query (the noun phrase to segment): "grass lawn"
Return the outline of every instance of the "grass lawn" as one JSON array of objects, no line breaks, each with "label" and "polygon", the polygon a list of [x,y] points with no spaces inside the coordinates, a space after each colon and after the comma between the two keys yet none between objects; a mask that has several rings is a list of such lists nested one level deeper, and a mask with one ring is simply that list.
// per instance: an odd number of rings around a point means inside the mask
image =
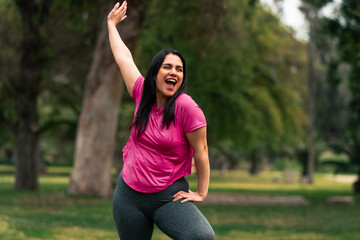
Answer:
[{"label": "grass lawn", "polygon": [[[210,192],[236,193],[256,195],[301,195],[310,201],[310,205],[296,206],[231,206],[198,204],[200,209],[211,223],[219,240],[227,240],[240,239],[244,240],[257,239],[268,240],[295,239],[318,240],[350,240],[360,239],[360,197],[356,197],[357,201],[356,205],[330,205],[326,203],[326,199],[331,196],[352,196],[351,183],[335,181],[334,176],[327,174],[317,174],[314,185],[273,183],[273,177],[281,177],[281,172],[265,172],[257,177],[251,177],[245,172],[240,171],[230,172],[225,178],[213,170]],[[36,192],[13,190],[14,179],[12,166],[0,166],[0,239],[9,240],[21,239],[38,240],[42,239],[61,240],[78,239],[82,240],[99,239],[118,239],[112,216],[112,199],[106,199],[94,197],[78,197],[70,196],[66,193],[71,167],[50,167],[47,175],[40,177],[40,191]],[[155,228],[153,239],[164,240],[168,238]],[[192,176],[188,178],[191,186],[196,186],[196,178]]]}]

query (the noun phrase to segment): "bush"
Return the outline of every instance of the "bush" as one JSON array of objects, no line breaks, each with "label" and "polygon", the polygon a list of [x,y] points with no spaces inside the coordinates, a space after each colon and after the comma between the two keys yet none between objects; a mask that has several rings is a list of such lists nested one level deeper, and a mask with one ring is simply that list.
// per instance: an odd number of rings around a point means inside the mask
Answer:
[{"label": "bush", "polygon": [[286,158],[279,158],[278,160],[277,158],[273,165],[274,170],[282,171],[287,170],[301,170],[301,166],[299,162],[294,159]]}]

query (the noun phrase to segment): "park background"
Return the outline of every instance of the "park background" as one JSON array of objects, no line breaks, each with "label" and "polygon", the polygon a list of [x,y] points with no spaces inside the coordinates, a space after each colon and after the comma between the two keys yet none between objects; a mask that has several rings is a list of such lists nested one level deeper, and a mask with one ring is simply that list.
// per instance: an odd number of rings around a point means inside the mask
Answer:
[{"label": "park background", "polygon": [[[360,239],[359,177],[360,173],[360,6],[359,0],[300,0],[300,9],[307,25],[305,38],[297,38],[295,30],[280,21],[287,0],[274,0],[272,9],[258,0],[204,0],[194,1],[128,0],[128,18],[119,25],[119,30],[143,75],[152,56],[162,48],[170,47],[180,50],[187,61],[189,82],[187,91],[204,111],[207,119],[209,152],[212,171],[208,201],[198,206],[212,224],[219,239]],[[106,16],[115,3],[111,1],[65,0],[0,0],[0,239],[117,239],[117,234],[112,218],[112,194],[117,175],[122,167],[121,151],[128,138],[134,106],[124,87],[107,40]],[[153,239],[169,239],[156,228]],[[192,189],[196,188],[196,173],[188,178]],[[330,14],[324,15],[323,9],[336,2]]]}]

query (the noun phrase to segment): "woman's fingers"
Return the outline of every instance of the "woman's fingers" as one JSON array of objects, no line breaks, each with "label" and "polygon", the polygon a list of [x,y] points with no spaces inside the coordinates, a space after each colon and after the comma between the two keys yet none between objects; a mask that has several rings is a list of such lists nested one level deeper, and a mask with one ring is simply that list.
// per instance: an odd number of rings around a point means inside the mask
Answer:
[{"label": "woman's fingers", "polygon": [[122,21],[127,17],[126,13],[127,9],[127,2],[125,1],[121,4],[121,6],[119,2],[117,2],[112,10],[109,14],[108,17],[108,21],[110,21],[116,24]]},{"label": "woman's fingers", "polygon": [[186,192],[182,191],[180,191],[173,196],[174,197],[173,201],[176,201],[182,199],[186,197]]},{"label": "woman's fingers", "polygon": [[122,21],[128,16],[126,15],[122,17],[120,21]]},{"label": "woman's fingers", "polygon": [[120,19],[120,21],[124,20],[126,17],[127,6],[127,2],[125,0],[120,7],[120,8],[117,9],[117,14],[119,15]]},{"label": "woman's fingers", "polygon": [[114,7],[113,9],[114,11],[118,9],[119,7],[119,2],[117,2]]},{"label": "woman's fingers", "polygon": [[179,195],[184,191],[181,191],[177,192],[177,193],[173,195],[174,199],[178,197],[179,197]]},{"label": "woman's fingers", "polygon": [[197,202],[202,202],[204,200],[197,192],[193,192],[189,190],[189,192],[180,191],[173,196],[174,197],[173,201],[177,201],[181,199],[184,199],[180,202],[183,203],[190,201]]},{"label": "woman's fingers", "polygon": [[121,6],[116,10],[121,14],[125,13],[127,8],[127,3],[128,2],[124,1]]}]

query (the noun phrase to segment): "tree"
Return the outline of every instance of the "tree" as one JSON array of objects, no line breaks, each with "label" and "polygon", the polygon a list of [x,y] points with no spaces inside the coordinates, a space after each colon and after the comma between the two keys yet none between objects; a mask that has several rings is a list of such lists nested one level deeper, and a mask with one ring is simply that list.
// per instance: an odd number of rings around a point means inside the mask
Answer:
[{"label": "tree", "polygon": [[360,45],[360,31],[359,27],[360,23],[360,2],[355,0],[343,0],[340,6],[340,10],[336,19],[328,19],[328,30],[334,37],[336,39],[339,56],[335,65],[338,72],[339,70],[340,63],[346,63],[350,66],[350,70],[347,76],[347,80],[349,84],[349,89],[351,93],[351,97],[349,105],[350,112],[349,117],[349,122],[347,128],[347,133],[345,136],[345,143],[343,147],[349,155],[352,166],[358,175],[358,179],[354,184],[354,191],[358,193],[360,192],[360,139],[359,135],[360,129],[359,125],[360,119],[360,84],[359,80],[360,76],[360,65],[359,61],[360,57],[359,53]]},{"label": "tree", "polygon": [[[115,3],[111,1],[105,8],[100,27],[94,52],[93,59],[87,79],[85,93],[82,110],[79,120],[77,133],[74,166],[68,190],[72,194],[107,196],[112,195],[111,182],[111,168],[114,156],[115,142],[115,136],[118,118],[118,111],[123,89],[123,83],[118,69],[112,55],[107,36],[106,16]],[[119,30],[125,43],[133,53],[135,48],[137,38],[139,34],[143,19],[144,9],[144,1],[139,0],[129,1],[128,14],[128,18],[120,26]]]},{"label": "tree", "polygon": [[315,151],[316,125],[315,127],[316,119],[316,105],[315,101],[316,95],[316,90],[317,80],[320,76],[316,70],[315,63],[318,57],[317,51],[316,38],[320,38],[320,35],[316,33],[319,31],[319,13],[320,9],[333,0],[302,0],[302,4],[301,9],[303,12],[308,23],[309,32],[308,35],[309,38],[308,43],[308,78],[309,100],[309,104],[308,108],[309,114],[309,131],[308,129],[309,137],[308,146],[306,179],[309,183],[313,183],[313,176],[315,164]]},{"label": "tree", "polygon": [[[43,71],[46,65],[48,58],[46,51],[47,42],[46,37],[46,21],[49,17],[50,9],[53,1],[38,1],[28,0],[30,1],[17,0],[15,2],[21,22],[21,33],[20,31],[21,40],[18,46],[20,50],[19,55],[19,59],[16,59],[12,66],[18,70],[14,73],[9,73],[2,77],[4,86],[11,95],[15,109],[15,119],[10,119],[2,113],[0,115],[1,122],[16,136],[17,152],[16,173],[15,189],[30,189],[34,190],[38,189],[36,154],[38,148],[40,128],[38,116],[37,101],[40,91],[40,87],[43,80]],[[19,34],[15,30],[14,34]],[[14,67],[17,63],[19,67]]]},{"label": "tree", "polygon": [[305,2],[303,8],[305,15],[309,25],[309,30],[308,55],[308,78],[309,100],[309,116],[310,120],[309,133],[309,140],[307,162],[306,166],[307,166],[306,176],[309,183],[313,183],[313,177],[315,161],[315,117],[316,113],[315,104],[315,83],[316,79],[314,67],[315,51],[316,50],[314,37],[315,39],[316,26],[318,18],[318,12],[319,10],[310,4]]},{"label": "tree", "polygon": [[[18,121],[24,117],[17,113],[16,101],[23,95],[29,96],[36,101],[36,108],[29,108],[27,117],[32,114],[37,117],[36,144],[36,153],[43,152],[44,146],[48,149],[49,142],[61,141],[62,149],[55,150],[62,153],[67,152],[69,139],[73,139],[72,129],[76,124],[79,108],[77,103],[80,98],[79,89],[83,89],[82,84],[84,73],[84,65],[88,64],[89,57],[86,49],[92,49],[91,28],[95,25],[85,17],[90,14],[91,18],[98,20],[96,14],[98,8],[93,1],[61,1],[50,1],[43,3],[37,1],[32,4],[28,2],[32,7],[22,5],[23,11],[32,11],[32,17],[28,16],[33,23],[26,20],[22,23],[18,6],[12,1],[5,1],[1,3],[1,21],[4,25],[0,27],[1,34],[0,55],[0,81],[1,102],[0,121],[7,130],[7,134],[12,133],[15,137],[28,128],[18,129]],[[26,49],[31,49],[27,57],[30,62],[34,79],[28,80],[19,76],[23,69],[20,64],[23,53]],[[20,153],[20,165],[25,166],[26,171],[32,171],[40,166],[34,162],[24,163],[32,158],[27,155],[25,160],[21,160],[25,155]],[[24,182],[33,182],[28,178],[33,178],[35,174],[19,174]],[[29,45],[39,40],[35,37],[29,37],[31,35],[40,35],[39,47]],[[32,144],[11,140],[15,144],[28,147]],[[31,26],[31,30],[27,30],[25,40],[22,40],[24,29],[28,29],[27,24]],[[26,97],[24,101],[19,101],[25,104],[30,104]],[[5,141],[5,134],[1,134],[1,140]],[[40,77],[35,82],[36,74]],[[36,31],[32,31],[34,27],[39,29]],[[31,121],[28,119],[21,122]],[[29,42],[32,38],[36,40]],[[41,141],[40,136],[45,139]],[[46,5],[51,3],[51,7]],[[23,45],[24,41],[28,43]]]}]

